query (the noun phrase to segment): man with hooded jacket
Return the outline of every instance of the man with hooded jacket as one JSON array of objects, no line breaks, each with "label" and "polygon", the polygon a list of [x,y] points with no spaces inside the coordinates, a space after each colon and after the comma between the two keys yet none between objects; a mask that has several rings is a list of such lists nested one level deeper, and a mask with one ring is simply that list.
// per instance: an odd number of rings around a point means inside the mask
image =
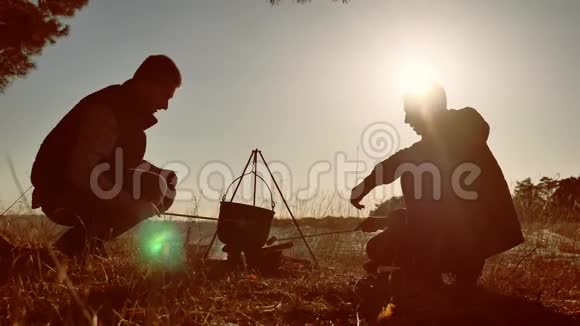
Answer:
[{"label": "man with hooded jacket", "polygon": [[[361,223],[360,229],[371,232],[386,227],[390,222],[392,227],[371,239],[367,244],[367,254],[370,259],[369,266],[392,265],[395,258],[420,280],[438,281],[442,271],[456,272],[457,282],[469,286],[475,284],[483,267],[485,259],[514,247],[523,241],[521,229],[503,173],[487,144],[489,126],[476,110],[468,107],[458,110],[447,109],[446,96],[444,89],[435,84],[422,93],[404,95],[405,121],[423,138],[408,148],[401,150],[375,166],[372,172],[351,191],[351,202],[358,210],[365,207],[359,203],[371,190],[380,185],[391,183],[400,178],[406,209],[393,211],[389,219],[369,218]],[[399,246],[403,252],[395,252],[394,247]]]}]

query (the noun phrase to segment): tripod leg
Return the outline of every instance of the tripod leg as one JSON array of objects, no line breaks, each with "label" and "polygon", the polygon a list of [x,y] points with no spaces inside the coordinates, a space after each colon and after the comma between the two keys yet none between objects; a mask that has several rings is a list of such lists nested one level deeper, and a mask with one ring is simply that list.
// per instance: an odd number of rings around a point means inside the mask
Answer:
[{"label": "tripod leg", "polygon": [[[246,171],[249,164],[252,160],[252,159],[255,155],[255,151],[257,150],[253,150],[243,170],[240,178],[234,190],[230,199],[230,202],[232,202],[237,191],[238,190]],[[255,161],[255,158],[254,159]],[[226,191],[227,193],[227,190]],[[224,196],[225,198],[225,195]]]},{"label": "tripod leg", "polygon": [[260,150],[256,151],[259,153],[262,160],[267,169],[267,170],[282,199],[288,211],[289,212],[294,224],[299,232],[299,233],[305,244],[316,266],[318,266],[318,262],[314,254],[296,220],[289,206],[286,201],[280,188],[272,173],[261,152]]}]

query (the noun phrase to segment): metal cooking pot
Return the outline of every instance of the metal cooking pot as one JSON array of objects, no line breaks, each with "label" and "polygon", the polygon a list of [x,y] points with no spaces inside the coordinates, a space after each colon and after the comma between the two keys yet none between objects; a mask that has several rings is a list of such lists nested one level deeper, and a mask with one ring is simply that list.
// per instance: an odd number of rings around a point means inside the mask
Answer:
[{"label": "metal cooking pot", "polygon": [[246,173],[233,181],[224,194],[220,203],[220,210],[218,218],[217,233],[220,241],[227,245],[240,250],[249,250],[261,248],[266,242],[269,236],[272,221],[275,213],[273,210],[275,206],[271,190],[262,178],[258,175],[255,176],[260,178],[266,185],[270,193],[272,210],[256,206],[232,202],[235,195],[235,191],[230,201],[226,201],[225,197],[231,186],[239,179],[246,175]]},{"label": "metal cooking pot", "polygon": [[274,215],[274,211],[265,208],[227,201],[220,202],[220,209],[217,228],[220,241],[235,248],[246,249],[254,249],[261,248],[267,241]]}]

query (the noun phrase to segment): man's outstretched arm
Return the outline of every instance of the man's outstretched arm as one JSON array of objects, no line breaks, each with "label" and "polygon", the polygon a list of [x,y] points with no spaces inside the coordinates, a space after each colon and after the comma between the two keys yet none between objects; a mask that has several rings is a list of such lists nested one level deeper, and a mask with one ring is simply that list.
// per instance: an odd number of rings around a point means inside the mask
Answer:
[{"label": "man's outstretched arm", "polygon": [[359,210],[365,207],[359,203],[371,190],[380,185],[389,184],[396,180],[399,176],[397,173],[398,168],[406,161],[412,149],[417,146],[417,143],[409,148],[407,148],[399,151],[375,166],[371,173],[360,183],[351,190],[351,204]]}]

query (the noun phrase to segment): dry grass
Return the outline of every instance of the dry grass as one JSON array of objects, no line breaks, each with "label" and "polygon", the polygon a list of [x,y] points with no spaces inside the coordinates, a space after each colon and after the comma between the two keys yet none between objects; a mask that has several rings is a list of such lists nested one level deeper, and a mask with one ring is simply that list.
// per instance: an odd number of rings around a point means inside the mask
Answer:
[{"label": "dry grass", "polygon": [[[2,324],[18,322],[22,324],[39,323],[76,324],[96,321],[103,324],[188,324],[200,324],[221,325],[228,323],[245,324],[268,324],[331,320],[347,324],[354,322],[353,294],[351,289],[357,277],[355,273],[335,273],[332,269],[324,268],[314,271],[311,266],[297,262],[289,262],[275,275],[251,271],[225,271],[219,264],[203,265],[193,256],[186,269],[175,271],[165,271],[157,266],[144,266],[134,263],[138,257],[126,257],[128,251],[122,250],[124,258],[101,259],[91,256],[84,266],[60,257],[62,272],[49,262],[41,262],[42,258],[25,254],[15,260],[11,275],[5,279],[6,283],[0,287],[3,301],[0,310]],[[70,288],[66,279],[70,279]]]},{"label": "dry grass", "polygon": [[[112,259],[90,257],[84,262],[77,262],[58,255],[53,256],[46,250],[21,250],[13,257],[3,260],[0,290],[0,324],[131,324],[168,325],[179,324],[202,325],[223,325],[229,323],[242,325],[331,324],[356,324],[355,310],[357,299],[353,292],[353,285],[363,274],[360,266],[365,260],[360,248],[368,236],[360,234],[330,236],[312,241],[313,249],[322,263],[319,269],[298,261],[289,261],[275,274],[249,270],[226,272],[217,264],[202,264],[198,245],[188,245],[186,252],[188,257],[182,269],[167,270],[158,265],[140,263],[134,243],[127,237],[108,245]],[[407,325],[429,320],[442,324],[504,324],[525,323],[533,325],[550,324],[573,324],[580,316],[580,294],[577,258],[550,257],[541,251],[540,241],[529,248],[489,259],[481,284],[486,290],[474,296],[471,300],[450,301],[408,312]],[[24,222],[13,219],[10,225],[0,225],[11,240],[27,246],[44,246],[60,229],[44,222]],[[345,218],[344,226],[332,219],[332,229],[347,229],[352,222]],[[318,224],[305,229],[311,232],[327,230],[329,225]],[[296,240],[297,247],[288,253],[304,258],[304,251]],[[565,227],[561,233],[574,235],[578,224]],[[38,239],[39,234],[44,235],[40,242],[31,243],[32,238]],[[45,231],[30,231],[35,227],[44,227]],[[40,226],[26,223],[45,223]]]}]

